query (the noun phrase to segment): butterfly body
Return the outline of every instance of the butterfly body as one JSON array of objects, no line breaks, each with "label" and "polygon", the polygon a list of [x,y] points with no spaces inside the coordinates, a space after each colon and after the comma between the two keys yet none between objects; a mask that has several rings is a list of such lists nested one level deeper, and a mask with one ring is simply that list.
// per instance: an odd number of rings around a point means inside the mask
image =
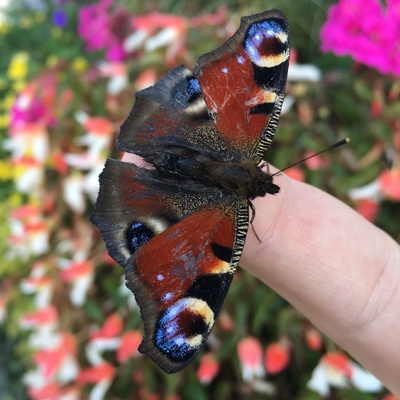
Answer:
[{"label": "butterfly body", "polygon": [[100,229],[110,255],[125,268],[127,286],[134,292],[144,323],[144,339],[138,350],[148,355],[167,373],[178,371],[191,362],[203,346],[219,313],[238,264],[248,229],[250,199],[280,191],[271,176],[259,165],[275,133],[284,94],[289,55],[289,28],[285,18],[277,9],[242,19],[241,27],[222,47],[201,57],[192,74],[184,65],[173,69],[155,85],[138,93],[132,111],[122,126],[117,143],[118,149],[140,155],[150,168],[145,168],[109,159],[100,178],[100,190],[92,220]]}]

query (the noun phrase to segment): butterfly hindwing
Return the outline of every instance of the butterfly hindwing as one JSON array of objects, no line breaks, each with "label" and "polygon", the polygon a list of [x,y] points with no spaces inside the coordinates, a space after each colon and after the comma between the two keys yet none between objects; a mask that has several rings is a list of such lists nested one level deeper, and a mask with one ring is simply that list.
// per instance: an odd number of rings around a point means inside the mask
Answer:
[{"label": "butterfly hindwing", "polygon": [[207,190],[192,184],[164,182],[157,172],[109,159],[100,178],[101,183],[98,201],[91,219],[100,229],[111,256],[125,268],[127,285],[135,294],[145,326],[145,335],[139,350],[148,355],[162,368],[169,373],[179,370],[188,364],[202,348],[221,308],[238,263],[247,231],[248,209],[246,202],[223,196],[217,196],[215,189]]},{"label": "butterfly hindwing", "polygon": [[[242,226],[241,235],[236,230],[238,215],[237,207],[222,205],[218,207],[207,207],[196,212],[172,226],[139,249],[129,262],[130,266],[127,270],[127,285],[135,294],[141,310],[145,327],[145,335],[139,350],[148,355],[162,368],[169,373],[177,371],[189,364],[201,349],[208,337],[221,308],[237,266],[244,242],[247,226]],[[247,204],[241,203],[238,207],[244,215],[242,220],[247,221]]]}]

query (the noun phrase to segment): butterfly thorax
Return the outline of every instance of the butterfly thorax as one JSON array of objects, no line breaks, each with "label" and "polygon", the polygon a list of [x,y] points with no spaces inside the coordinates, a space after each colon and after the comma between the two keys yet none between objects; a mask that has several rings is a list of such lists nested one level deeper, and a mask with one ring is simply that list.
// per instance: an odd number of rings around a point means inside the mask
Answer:
[{"label": "butterfly thorax", "polygon": [[275,194],[279,192],[279,186],[273,183],[273,177],[269,174],[263,171],[261,167],[250,161],[236,162],[219,162],[211,160],[203,155],[193,156],[187,158],[181,155],[174,153],[166,152],[146,158],[156,167],[156,169],[164,175],[178,179],[187,179],[203,183],[205,186],[217,187],[230,194],[235,194],[241,199],[246,199],[251,200],[257,197],[261,197],[267,194]]},{"label": "butterfly thorax", "polygon": [[257,197],[264,196],[267,194],[274,194],[279,192],[279,187],[273,183],[273,177],[269,174],[263,171],[261,167],[250,161],[238,163],[223,163],[213,162],[209,163],[204,166],[204,173],[201,178],[206,182],[210,182],[228,192],[234,193],[241,199],[246,199],[251,200]]}]

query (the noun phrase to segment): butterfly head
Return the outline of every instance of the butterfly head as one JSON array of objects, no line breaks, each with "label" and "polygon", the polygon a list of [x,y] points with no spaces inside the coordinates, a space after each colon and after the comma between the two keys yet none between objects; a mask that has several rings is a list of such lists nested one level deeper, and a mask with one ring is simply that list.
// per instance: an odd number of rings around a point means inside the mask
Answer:
[{"label": "butterfly head", "polygon": [[241,199],[251,200],[257,197],[262,197],[267,194],[275,194],[279,192],[279,186],[273,183],[273,177],[262,170],[262,166],[258,166],[249,160],[248,162],[234,163],[210,163],[206,164],[204,170],[208,171],[202,177],[213,181],[213,184],[223,189],[224,191],[235,194]]}]

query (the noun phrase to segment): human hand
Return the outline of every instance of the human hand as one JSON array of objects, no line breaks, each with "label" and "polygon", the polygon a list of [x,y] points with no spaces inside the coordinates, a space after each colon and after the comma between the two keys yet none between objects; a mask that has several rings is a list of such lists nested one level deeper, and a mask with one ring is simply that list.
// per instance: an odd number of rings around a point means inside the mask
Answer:
[{"label": "human hand", "polygon": [[318,189],[280,174],[274,180],[282,188],[278,195],[255,199],[253,203],[256,209],[254,227],[261,240],[261,245],[250,228],[240,264],[287,300],[316,326],[350,354],[381,381],[394,395],[400,396],[400,246],[385,233],[370,223],[345,204]]},{"label": "human hand", "polygon": [[[345,204],[326,193],[309,185],[291,179],[282,173],[273,178],[281,188],[280,194],[254,199],[256,215],[253,225],[262,242],[260,243],[250,227],[239,266],[246,269],[282,296],[307,317],[314,325],[331,338],[378,378],[395,395],[400,396],[400,246],[385,233],[370,223]],[[123,161],[140,163],[140,158],[131,154],[125,154]]]}]

